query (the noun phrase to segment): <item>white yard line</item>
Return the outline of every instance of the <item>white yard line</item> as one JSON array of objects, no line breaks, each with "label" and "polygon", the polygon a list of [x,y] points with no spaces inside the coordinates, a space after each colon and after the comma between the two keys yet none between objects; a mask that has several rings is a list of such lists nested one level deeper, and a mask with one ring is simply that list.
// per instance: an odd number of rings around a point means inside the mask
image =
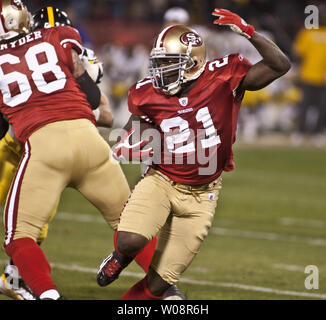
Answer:
[{"label": "white yard line", "polygon": [[[256,239],[274,241],[284,241],[297,243],[301,243],[309,245],[320,246],[326,246],[326,238],[317,238],[285,234],[269,232],[265,232],[245,230],[229,228],[223,228],[213,227],[210,232],[216,235],[223,236],[239,237],[241,238]],[[101,223],[105,224],[104,220],[99,214],[98,216],[87,214],[81,214],[65,212],[58,212],[55,219],[82,222]]]},{"label": "white yard line", "polygon": [[289,226],[297,226],[306,227],[321,228],[325,228],[326,224],[326,221],[324,220],[310,219],[298,218],[284,217],[279,219],[279,223],[282,225]]},{"label": "white yard line", "polygon": [[[290,296],[305,297],[311,298],[326,299],[326,294],[322,293],[314,293],[285,290],[256,286],[243,284],[223,282],[217,282],[209,281],[197,280],[186,278],[181,278],[180,281],[182,283],[187,283],[195,285],[204,286],[222,287],[227,288],[232,288],[250,291],[260,292],[274,294]],[[70,271],[75,271],[96,274],[98,269],[94,268],[90,268],[84,267],[74,264],[69,265],[60,263],[51,263],[51,267]],[[143,278],[145,273],[139,273],[133,272],[123,271],[122,275],[137,278]],[[7,263],[9,260],[0,259],[0,263]]]},{"label": "white yard line", "polygon": [[238,237],[241,238],[256,239],[274,241],[284,241],[289,242],[300,243],[308,245],[321,246],[326,246],[326,238],[316,238],[285,234],[269,232],[251,231],[250,230],[232,229],[221,228],[213,227],[210,232],[217,235],[222,236]]},{"label": "white yard line", "polygon": [[206,274],[212,271],[211,268],[201,267],[194,267],[190,266],[189,269],[191,272],[202,273],[206,273]]},{"label": "white yard line", "polygon": [[273,264],[272,267],[276,269],[280,269],[283,270],[301,272],[303,273],[305,269],[306,268],[301,266],[295,265],[291,265],[279,263],[275,264]]},{"label": "white yard line", "polygon": [[62,212],[64,211],[60,212],[57,212],[56,216],[55,214],[55,219],[65,220],[69,221],[84,222],[101,223],[105,224],[106,223],[104,219],[101,215],[101,214],[96,215],[84,214],[73,213],[67,212]]},{"label": "white yard line", "polygon": [[[326,220],[318,219],[295,218],[292,217],[283,217],[273,221],[276,224],[284,226],[306,227],[317,228],[321,229],[326,227]],[[236,220],[228,219],[221,219],[217,218],[216,221],[218,226],[230,226],[234,225],[237,221]]]}]

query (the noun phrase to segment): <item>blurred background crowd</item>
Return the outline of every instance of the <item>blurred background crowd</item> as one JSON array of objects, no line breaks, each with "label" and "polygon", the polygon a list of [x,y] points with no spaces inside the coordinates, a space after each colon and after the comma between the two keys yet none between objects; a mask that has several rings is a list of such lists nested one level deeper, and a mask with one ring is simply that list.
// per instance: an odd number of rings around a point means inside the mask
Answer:
[{"label": "blurred background crowd", "polygon": [[[260,91],[246,93],[240,115],[238,135],[243,142],[254,143],[263,137],[272,137],[279,142],[285,141],[298,147],[303,144],[321,148],[326,146],[326,1],[268,0],[90,0],[59,0],[53,1],[33,0],[29,5],[30,10],[34,11],[45,5],[51,5],[66,11],[71,20],[82,36],[85,46],[93,49],[98,57],[104,64],[105,73],[100,88],[110,97],[116,119],[114,127],[122,127],[128,119],[127,96],[129,87],[136,81],[147,76],[148,57],[154,37],[167,24],[180,23],[192,26],[205,40],[207,49],[208,59],[214,59],[235,52],[241,53],[254,63],[260,60],[260,56],[249,41],[229,30],[212,24],[214,17],[210,15],[214,8],[223,8],[228,9],[240,15],[258,31],[265,34],[278,44],[291,59],[292,67],[288,74]],[[317,25],[314,29],[305,28],[305,21],[310,14],[304,12],[307,5],[314,5],[318,8]]]}]

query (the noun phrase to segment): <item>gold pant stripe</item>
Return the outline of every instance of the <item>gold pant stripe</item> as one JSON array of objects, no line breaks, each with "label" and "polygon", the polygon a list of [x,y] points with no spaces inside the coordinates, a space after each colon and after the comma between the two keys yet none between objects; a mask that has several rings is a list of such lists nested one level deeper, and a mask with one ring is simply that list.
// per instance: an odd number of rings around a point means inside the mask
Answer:
[{"label": "gold pant stripe", "polygon": [[8,199],[8,203],[6,204],[5,215],[6,234],[5,237],[5,245],[8,245],[12,238],[14,234],[15,227],[17,218],[17,212],[19,197],[18,198],[19,192],[23,178],[30,156],[30,145],[28,141],[25,144],[25,153],[20,163],[11,187]]}]

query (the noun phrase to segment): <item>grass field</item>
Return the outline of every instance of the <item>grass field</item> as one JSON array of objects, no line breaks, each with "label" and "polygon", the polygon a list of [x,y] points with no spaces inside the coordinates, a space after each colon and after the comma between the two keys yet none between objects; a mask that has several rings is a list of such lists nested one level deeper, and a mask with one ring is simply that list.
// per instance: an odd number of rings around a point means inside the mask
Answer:
[{"label": "grass field", "polygon": [[[208,300],[233,299],[326,299],[326,150],[290,148],[282,147],[239,147],[235,149],[236,170],[223,176],[223,187],[219,201],[214,224],[198,255],[179,283],[179,288],[190,299]],[[63,195],[59,211],[50,226],[48,239],[41,245],[52,266],[52,275],[62,295],[70,299],[119,299],[124,292],[143,276],[142,270],[133,262],[122,274],[119,279],[108,287],[100,288],[96,282],[96,272],[103,258],[113,250],[113,232],[107,227],[98,211],[73,189],[67,189]],[[316,265],[319,270],[319,289],[307,290],[304,285],[305,279],[308,275],[303,272],[308,265]],[[137,182],[140,172],[138,165],[123,166],[131,187]],[[5,265],[7,257],[3,251],[0,251],[0,267]],[[0,299],[7,299],[4,295],[0,295]],[[3,239],[3,227],[0,235]]]}]

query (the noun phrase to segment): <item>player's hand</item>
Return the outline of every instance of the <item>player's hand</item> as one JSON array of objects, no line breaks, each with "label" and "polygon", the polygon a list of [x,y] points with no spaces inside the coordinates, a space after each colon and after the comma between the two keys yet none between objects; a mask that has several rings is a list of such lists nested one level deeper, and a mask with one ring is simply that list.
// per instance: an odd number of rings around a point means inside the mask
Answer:
[{"label": "player's hand", "polygon": [[132,129],[123,135],[120,141],[113,149],[113,157],[118,161],[143,161],[143,162],[147,160],[153,156],[153,148],[149,148],[142,150],[142,148],[149,142],[145,140],[142,140],[134,144],[130,145],[129,139],[134,132],[136,130]]},{"label": "player's hand", "polygon": [[214,24],[223,25],[227,25],[235,32],[249,39],[252,37],[255,31],[254,27],[251,25],[246,23],[241,17],[234,13],[228,10],[224,9],[218,9],[216,8],[212,13],[212,15],[219,17],[219,19],[214,20]]},{"label": "player's hand", "polygon": [[101,82],[103,75],[103,64],[99,60],[95,54],[93,50],[84,47],[82,52],[80,56],[80,58],[83,64],[84,69],[85,69],[96,84],[98,84]]}]

